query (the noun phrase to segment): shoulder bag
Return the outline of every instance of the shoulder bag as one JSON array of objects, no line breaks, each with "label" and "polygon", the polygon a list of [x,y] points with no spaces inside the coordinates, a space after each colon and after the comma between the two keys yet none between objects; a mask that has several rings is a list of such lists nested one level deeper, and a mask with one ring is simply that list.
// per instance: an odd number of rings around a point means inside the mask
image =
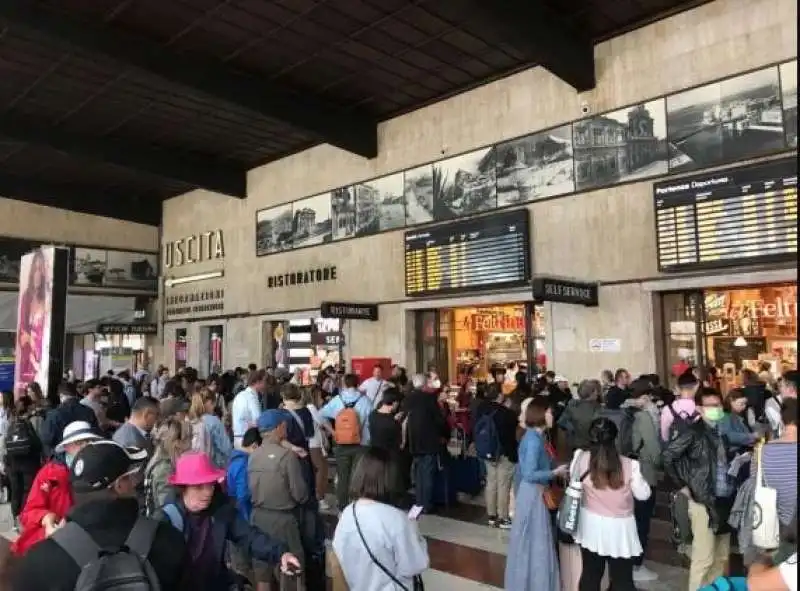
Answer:
[{"label": "shoulder bag", "polygon": [[424,584],[420,575],[413,576],[413,590],[410,590],[393,574],[378,560],[369,547],[364,536],[357,517],[356,510],[356,506],[357,502],[354,502],[352,506],[353,516],[357,531],[364,547],[373,563],[388,577],[392,580],[393,583],[403,591],[424,591]]},{"label": "shoulder bag", "polygon": [[756,450],[757,462],[757,472],[752,509],[752,537],[753,543],[756,547],[767,550],[776,549],[780,543],[780,524],[777,512],[777,493],[776,489],[765,486],[762,460],[764,444],[759,442]]}]

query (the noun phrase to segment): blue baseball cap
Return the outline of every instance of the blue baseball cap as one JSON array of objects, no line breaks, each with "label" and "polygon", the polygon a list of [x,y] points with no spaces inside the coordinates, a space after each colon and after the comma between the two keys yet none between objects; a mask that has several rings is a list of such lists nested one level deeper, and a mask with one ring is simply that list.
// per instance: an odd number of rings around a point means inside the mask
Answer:
[{"label": "blue baseball cap", "polygon": [[270,409],[261,413],[257,421],[257,427],[260,432],[271,431],[279,427],[281,424],[288,423],[292,416],[287,411],[278,409]]}]

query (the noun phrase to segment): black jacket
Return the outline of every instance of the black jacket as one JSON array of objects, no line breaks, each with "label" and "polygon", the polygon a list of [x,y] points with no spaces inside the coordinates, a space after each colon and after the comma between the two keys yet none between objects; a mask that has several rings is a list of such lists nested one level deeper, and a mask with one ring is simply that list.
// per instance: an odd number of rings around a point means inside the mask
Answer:
[{"label": "black jacket", "polygon": [[589,429],[592,422],[598,415],[602,407],[597,401],[589,400],[573,400],[568,403],[564,411],[558,419],[558,427],[567,432],[567,439],[570,449],[587,449],[589,445]]},{"label": "black jacket", "polygon": [[719,445],[723,445],[722,440],[715,430],[710,427],[702,420],[698,420],[688,426],[665,445],[662,457],[665,473],[678,488],[688,487],[694,501],[705,506],[709,512],[712,530],[717,531],[722,524],[722,518],[719,514],[718,508],[719,504],[715,494]]},{"label": "black jacket", "polygon": [[407,438],[410,454],[415,455],[431,455],[440,453],[443,448],[443,440],[449,438],[448,428],[444,417],[437,403],[437,395],[416,390],[410,393],[405,399],[404,410],[408,413],[407,432]]},{"label": "black jacket", "polygon": [[[32,547],[18,562],[13,571],[12,591],[73,591],[80,569],[72,559],[56,542],[46,539]],[[76,522],[90,534],[100,547],[119,547],[124,543],[139,514],[139,506],[136,499],[105,499],[93,501],[74,507],[67,516],[67,520]],[[185,542],[180,532],[165,522],[159,526],[148,558],[159,579],[162,589],[179,590],[187,558]]]},{"label": "black jacket", "polygon": [[473,426],[478,424],[477,423],[483,415],[494,413],[494,421],[497,431],[502,456],[504,456],[514,463],[518,463],[518,443],[517,438],[518,414],[501,404],[494,402],[489,402],[481,407],[480,411],[473,420]]},{"label": "black jacket", "polygon": [[64,428],[71,423],[77,421],[83,421],[89,423],[98,434],[102,435],[94,410],[88,406],[81,404],[78,398],[72,397],[47,413],[41,431],[41,438],[46,457],[50,456],[58,444],[62,440]]}]

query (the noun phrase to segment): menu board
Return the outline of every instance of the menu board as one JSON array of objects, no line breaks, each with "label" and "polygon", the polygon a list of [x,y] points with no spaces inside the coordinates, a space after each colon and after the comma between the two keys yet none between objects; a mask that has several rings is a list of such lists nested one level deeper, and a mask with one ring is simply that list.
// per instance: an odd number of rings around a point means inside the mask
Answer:
[{"label": "menu board", "polygon": [[659,270],[671,271],[689,268],[700,268],[793,257],[797,256],[797,162],[794,157],[654,184],[654,190]]},{"label": "menu board", "polygon": [[464,289],[499,288],[528,283],[530,273],[528,209],[521,209],[494,214],[479,218],[455,222],[439,227],[405,232],[405,276],[406,296],[421,296],[459,291]]}]

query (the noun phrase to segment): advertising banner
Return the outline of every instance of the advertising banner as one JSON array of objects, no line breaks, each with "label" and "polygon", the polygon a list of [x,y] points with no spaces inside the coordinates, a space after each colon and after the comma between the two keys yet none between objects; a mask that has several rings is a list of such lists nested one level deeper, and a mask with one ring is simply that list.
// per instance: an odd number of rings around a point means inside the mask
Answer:
[{"label": "advertising banner", "polygon": [[15,352],[14,385],[16,394],[23,392],[31,382],[37,382],[45,393],[54,395],[62,375],[65,331],[66,295],[68,278],[69,252],[66,248],[42,247],[22,256],[20,263],[20,272],[17,335]]}]

